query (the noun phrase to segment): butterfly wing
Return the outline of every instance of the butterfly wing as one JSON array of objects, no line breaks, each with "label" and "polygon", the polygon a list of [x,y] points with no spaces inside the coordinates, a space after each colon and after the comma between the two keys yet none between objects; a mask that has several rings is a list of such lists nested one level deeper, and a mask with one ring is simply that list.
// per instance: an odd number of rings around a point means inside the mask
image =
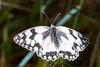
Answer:
[{"label": "butterfly wing", "polygon": [[83,36],[83,35],[76,31],[66,27],[61,26],[57,26],[59,27],[56,27],[58,31],[62,32],[66,35],[64,36],[65,35],[61,36],[63,34],[60,34],[61,41],[62,41],[60,46],[59,49],[59,57],[61,57],[65,59],[68,59],[69,61],[72,60],[72,61],[76,59],[79,55],[79,51],[83,51],[85,49],[89,42],[89,39]]},{"label": "butterfly wing", "polygon": [[59,54],[58,52],[59,57],[62,57],[64,59],[68,59],[70,62],[71,60],[74,61],[79,55],[79,51],[73,47],[71,43],[69,42],[68,38],[61,36],[60,37],[61,39],[59,47]]},{"label": "butterfly wing", "polygon": [[50,27],[42,26],[36,26],[38,27],[34,27],[26,30],[16,35],[14,38],[15,43],[16,43],[24,48],[25,48],[31,51],[38,51],[41,47],[43,43],[42,37],[43,39],[42,34],[42,33],[48,30],[49,28]]},{"label": "butterfly wing", "polygon": [[55,28],[57,28],[57,29],[65,33],[68,38],[68,41],[72,46],[73,47],[79,51],[83,51],[87,46],[89,43],[89,39],[84,36],[80,33],[72,29],[62,26],[59,26]]},{"label": "butterfly wing", "polygon": [[59,58],[58,57],[57,51],[55,47],[55,44],[51,42],[51,37],[49,36],[47,36],[43,44],[41,49],[37,52],[37,55],[41,57],[42,59],[46,59],[47,61],[52,60],[53,61]]},{"label": "butterfly wing", "polygon": [[14,38],[15,43],[16,43],[24,48],[25,48],[30,51],[36,51],[37,55],[43,59],[46,59],[47,61],[51,60],[55,61],[54,60],[58,59],[58,55],[56,51],[57,51],[55,47],[55,44],[51,42],[51,38],[49,34],[50,34],[49,27],[43,26],[37,26],[39,27],[34,27],[26,30],[16,35]]}]

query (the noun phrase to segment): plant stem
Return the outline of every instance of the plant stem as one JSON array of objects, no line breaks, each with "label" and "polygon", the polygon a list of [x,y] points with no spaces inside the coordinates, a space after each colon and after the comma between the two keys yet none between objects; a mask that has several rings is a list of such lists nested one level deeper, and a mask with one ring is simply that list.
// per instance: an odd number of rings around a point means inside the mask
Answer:
[{"label": "plant stem", "polygon": [[73,26],[72,28],[75,29],[78,19],[80,11],[81,8],[84,0],[81,0],[79,5],[77,7],[79,8],[76,15]]},{"label": "plant stem", "polygon": [[40,26],[43,22],[43,13],[41,13],[44,0],[40,0]]}]

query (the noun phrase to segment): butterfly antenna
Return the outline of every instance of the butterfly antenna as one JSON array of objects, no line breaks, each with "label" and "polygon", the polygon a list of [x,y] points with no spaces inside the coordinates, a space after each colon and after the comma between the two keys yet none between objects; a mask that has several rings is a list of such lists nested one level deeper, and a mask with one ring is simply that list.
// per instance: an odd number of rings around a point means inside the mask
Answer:
[{"label": "butterfly antenna", "polygon": [[50,19],[44,11],[40,11],[43,12],[51,24],[52,26],[53,24]]},{"label": "butterfly antenna", "polygon": [[59,12],[53,22],[53,24],[54,24],[60,14]]}]

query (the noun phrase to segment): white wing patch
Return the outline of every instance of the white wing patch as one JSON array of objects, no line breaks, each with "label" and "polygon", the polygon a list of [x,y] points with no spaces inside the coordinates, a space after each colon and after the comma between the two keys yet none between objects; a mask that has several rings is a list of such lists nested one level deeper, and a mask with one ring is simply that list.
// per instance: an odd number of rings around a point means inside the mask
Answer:
[{"label": "white wing patch", "polygon": [[36,54],[43,59],[47,60],[47,61],[51,60],[53,61],[59,58],[60,57],[62,57],[64,59],[68,59],[70,62],[71,60],[74,61],[79,55],[79,51],[83,51],[85,49],[89,42],[88,38],[84,37],[83,35],[76,31],[66,27],[61,26],[55,27],[53,30],[51,27],[41,26],[37,26],[39,27],[34,27],[24,31],[16,35],[14,38],[15,43],[16,43],[21,46],[31,51],[36,51]]}]

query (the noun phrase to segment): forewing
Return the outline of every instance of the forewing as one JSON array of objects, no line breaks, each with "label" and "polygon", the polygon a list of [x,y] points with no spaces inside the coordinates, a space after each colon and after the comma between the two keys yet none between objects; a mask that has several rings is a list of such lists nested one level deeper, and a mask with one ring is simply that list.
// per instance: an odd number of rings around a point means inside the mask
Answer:
[{"label": "forewing", "polygon": [[26,30],[16,35],[14,38],[15,43],[16,43],[24,48],[25,48],[31,51],[38,51],[40,49],[42,44],[43,44],[43,39],[42,41],[43,38],[42,33],[50,29],[48,28],[50,27],[42,26],[37,26],[39,27],[34,27]]},{"label": "forewing", "polygon": [[89,42],[89,39],[84,36],[80,33],[72,29],[66,27],[60,26],[56,27],[57,29],[58,30],[59,30],[66,34],[66,35],[68,39],[67,39],[71,46],[72,47],[78,51],[83,51],[85,49]]}]

